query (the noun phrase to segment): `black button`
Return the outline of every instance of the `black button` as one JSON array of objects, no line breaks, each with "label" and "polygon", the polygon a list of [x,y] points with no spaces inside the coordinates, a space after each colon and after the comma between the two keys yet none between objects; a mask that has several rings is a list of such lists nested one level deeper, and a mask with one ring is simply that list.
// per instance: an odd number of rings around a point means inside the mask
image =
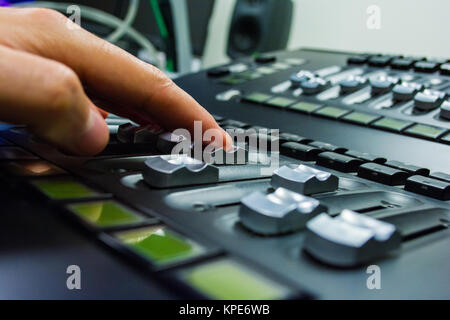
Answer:
[{"label": "black button", "polygon": [[327,143],[319,141],[312,141],[314,142],[310,142],[309,145],[319,148],[325,151],[329,151],[339,153],[344,153],[349,149],[341,147],[340,147]]},{"label": "black button", "polygon": [[445,63],[440,66],[440,73],[444,75],[450,75],[450,63]]},{"label": "black button", "polygon": [[395,59],[393,60],[392,60],[390,65],[392,69],[406,70],[412,68],[415,62],[414,60],[406,59]]},{"label": "black button", "polygon": [[207,74],[209,77],[213,77],[217,78],[219,77],[223,77],[230,74],[231,73],[229,69],[226,67],[219,67],[217,68],[211,69],[207,71]]},{"label": "black button", "polygon": [[386,158],[370,154],[352,150],[349,150],[345,152],[346,155],[361,159],[370,162],[372,162],[380,164],[384,163],[388,160]]},{"label": "black button", "polygon": [[441,180],[448,182],[450,182],[450,174],[449,174],[442,172],[434,172],[430,174],[430,177],[433,178]]},{"label": "black button", "polygon": [[262,55],[255,57],[255,62],[262,64],[271,63],[276,61],[276,56],[272,55]]},{"label": "black button", "polygon": [[428,176],[430,172],[430,170],[428,169],[412,165],[409,165],[398,161],[388,160],[384,165],[398,169],[402,170],[411,174],[417,175]]},{"label": "black button", "polygon": [[318,155],[317,164],[326,167],[337,170],[343,172],[354,172],[358,170],[358,167],[364,162],[360,159],[359,159],[344,155],[333,152],[323,152]]},{"label": "black button", "polygon": [[324,151],[315,147],[294,142],[286,142],[281,145],[280,152],[284,155],[297,159],[305,161],[315,161],[319,153]]},{"label": "black button", "polygon": [[248,124],[240,121],[229,119],[228,119],[221,122],[221,126],[223,127],[227,126],[228,127],[243,128],[248,126]]},{"label": "black button", "polygon": [[358,170],[358,176],[366,179],[382,183],[388,185],[404,185],[406,180],[409,175],[407,172],[397,169],[374,163],[367,163],[360,166]]},{"label": "black button", "polygon": [[311,142],[312,142],[312,140],[295,134],[287,133],[280,133],[279,135],[280,143],[291,142],[303,143],[305,144]]},{"label": "black button", "polygon": [[347,63],[350,64],[361,65],[365,64],[368,60],[369,56],[365,55],[361,55],[357,56],[352,56],[347,59]]},{"label": "black button", "polygon": [[422,61],[420,61],[414,64],[414,70],[420,72],[428,73],[432,73],[437,71],[439,67],[439,64],[432,62]]},{"label": "black button", "polygon": [[405,186],[405,190],[424,195],[435,198],[441,200],[450,200],[450,182],[447,182],[431,178],[415,175],[417,176],[412,176],[407,179]]},{"label": "black button", "polygon": [[370,66],[379,67],[386,67],[391,62],[394,57],[390,56],[373,56],[375,57],[371,57],[368,61],[368,63]]}]

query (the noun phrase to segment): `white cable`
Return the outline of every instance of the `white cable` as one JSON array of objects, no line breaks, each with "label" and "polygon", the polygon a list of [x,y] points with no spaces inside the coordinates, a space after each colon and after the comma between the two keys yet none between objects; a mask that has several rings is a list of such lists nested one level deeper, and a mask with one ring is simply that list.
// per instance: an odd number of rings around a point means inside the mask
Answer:
[{"label": "white cable", "polygon": [[108,36],[107,35],[106,40],[111,42],[114,43],[121,39],[126,32],[128,28],[132,26],[135,20],[139,6],[140,0],[131,0],[129,4],[126,16],[121,25],[114,31]]},{"label": "white cable", "polygon": [[[94,8],[81,5],[79,5],[81,11],[83,15],[83,17],[101,24],[114,28],[119,28],[123,24],[123,20],[116,17],[115,16]],[[159,60],[157,57],[157,51],[148,39],[146,38],[140,33],[133,28],[134,27],[129,26],[125,31],[124,35],[128,35],[129,36],[146,50],[150,57],[154,57],[153,62],[159,68]],[[36,2],[15,4],[14,6],[19,7],[36,7],[47,8],[57,10],[66,13],[67,8],[74,4],[68,3],[58,3],[43,1],[34,1]]]}]

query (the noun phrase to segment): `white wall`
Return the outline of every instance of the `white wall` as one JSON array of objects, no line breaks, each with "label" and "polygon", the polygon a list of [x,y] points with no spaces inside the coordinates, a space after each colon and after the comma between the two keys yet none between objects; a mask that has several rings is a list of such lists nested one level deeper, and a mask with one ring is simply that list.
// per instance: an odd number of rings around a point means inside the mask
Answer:
[{"label": "white wall", "polygon": [[[293,0],[296,6],[288,48],[309,47],[349,51],[389,53],[399,53],[409,55],[420,55],[450,58],[450,0]],[[217,0],[209,28],[209,35],[205,50],[204,65],[206,67],[223,63],[228,60],[225,54],[227,34],[232,11],[235,0]],[[366,23],[369,16],[366,11],[370,5],[376,5],[380,8],[381,18],[381,26],[379,30],[368,29]]]},{"label": "white wall", "polygon": [[[305,46],[351,51],[391,53],[445,57],[450,58],[450,0],[294,0],[295,6],[295,12],[289,47],[294,48]],[[381,28],[377,30],[367,28],[366,23],[369,16],[365,10],[371,5],[376,5],[380,8],[381,18]]]}]

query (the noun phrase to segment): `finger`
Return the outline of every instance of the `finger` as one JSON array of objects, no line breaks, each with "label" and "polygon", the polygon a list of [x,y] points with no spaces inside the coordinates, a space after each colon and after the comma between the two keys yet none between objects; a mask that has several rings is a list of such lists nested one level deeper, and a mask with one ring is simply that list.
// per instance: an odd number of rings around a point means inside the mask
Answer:
[{"label": "finger", "polygon": [[[153,119],[166,129],[171,130],[179,128],[186,128],[194,134],[194,121],[201,121],[203,131],[210,129],[219,130],[226,146],[231,145],[231,139],[218,125],[211,115],[188,94],[182,90],[156,68],[138,59],[119,48],[102,40],[80,28],[67,28],[70,24],[66,18],[49,10],[29,10],[29,19],[36,23],[36,29],[30,33],[35,37],[25,34],[27,41],[21,41],[21,48],[61,62],[72,68],[80,77],[84,85],[88,87],[90,93],[105,101],[109,101],[112,107],[126,106],[147,118]],[[52,30],[50,34],[42,35],[43,30]],[[120,112],[120,110],[110,110],[109,111]],[[43,36],[46,41],[41,41]]]},{"label": "finger", "polygon": [[0,46],[0,120],[10,123],[27,125],[31,131],[62,149],[69,152],[82,155],[92,155],[101,151],[107,143],[109,134],[106,124],[96,107],[87,97],[84,93],[80,82],[73,71],[67,67],[59,63],[27,53]]}]

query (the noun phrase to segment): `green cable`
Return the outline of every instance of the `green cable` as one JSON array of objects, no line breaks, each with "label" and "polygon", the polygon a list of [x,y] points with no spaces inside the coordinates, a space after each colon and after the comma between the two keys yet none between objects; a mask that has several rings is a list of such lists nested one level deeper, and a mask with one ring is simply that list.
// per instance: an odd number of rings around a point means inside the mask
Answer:
[{"label": "green cable", "polygon": [[[162,37],[166,42],[169,36],[167,27],[165,23],[164,18],[161,12],[158,0],[150,0],[150,4],[152,8],[161,37]],[[174,69],[174,64],[172,60],[168,58],[166,67],[168,71],[173,71]]]}]

